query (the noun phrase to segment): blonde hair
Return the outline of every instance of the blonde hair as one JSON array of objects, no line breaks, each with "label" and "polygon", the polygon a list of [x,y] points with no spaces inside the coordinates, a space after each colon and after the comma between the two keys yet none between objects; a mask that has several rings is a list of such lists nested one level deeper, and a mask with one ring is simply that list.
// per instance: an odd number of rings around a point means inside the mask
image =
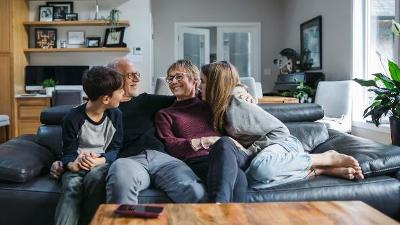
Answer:
[{"label": "blonde hair", "polygon": [[210,105],[212,109],[213,115],[213,123],[215,128],[224,133],[225,114],[228,108],[229,104],[231,100],[231,95],[233,90],[236,86],[240,85],[240,80],[239,75],[235,67],[231,63],[224,61],[220,61],[209,64],[202,67],[202,72],[206,79],[206,88],[205,93],[205,99]]},{"label": "blonde hair", "polygon": [[188,77],[196,82],[195,86],[196,90],[196,94],[197,93],[199,88],[200,82],[200,72],[197,66],[194,64],[189,60],[183,59],[184,60],[179,60],[177,61],[171,65],[170,66],[167,71],[167,76],[173,71],[177,71],[182,70],[187,73],[188,73]]}]

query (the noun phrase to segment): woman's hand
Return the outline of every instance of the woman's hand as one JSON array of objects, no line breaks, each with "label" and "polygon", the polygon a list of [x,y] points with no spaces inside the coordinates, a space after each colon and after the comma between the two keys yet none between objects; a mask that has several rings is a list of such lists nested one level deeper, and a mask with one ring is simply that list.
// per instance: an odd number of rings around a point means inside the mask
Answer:
[{"label": "woman's hand", "polygon": [[206,137],[196,138],[191,140],[192,149],[195,151],[197,151],[201,149],[206,149],[206,150],[210,148],[210,146],[214,144],[214,143],[220,139],[220,137],[218,136],[208,136],[210,137]]},{"label": "woman's hand", "polygon": [[212,145],[220,139],[220,137],[218,136],[211,136],[207,137],[204,137],[200,138],[200,142],[201,146],[205,149],[209,149],[211,145]]},{"label": "woman's hand", "polygon": [[241,88],[235,88],[235,92],[232,94],[236,97],[243,100],[248,102],[251,103],[257,104],[257,99],[253,98],[253,96],[249,94],[249,92],[243,87],[239,87]]}]

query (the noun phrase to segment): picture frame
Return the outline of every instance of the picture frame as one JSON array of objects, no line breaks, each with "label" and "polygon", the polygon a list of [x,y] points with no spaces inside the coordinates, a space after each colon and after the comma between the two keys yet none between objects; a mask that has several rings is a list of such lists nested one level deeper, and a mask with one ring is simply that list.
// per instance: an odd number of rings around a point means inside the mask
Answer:
[{"label": "picture frame", "polygon": [[46,5],[49,6],[53,6],[53,20],[56,21],[62,21],[66,19],[66,14],[69,13],[73,13],[73,2],[46,2]]},{"label": "picture frame", "polygon": [[53,15],[54,7],[52,6],[42,5],[40,6],[39,7],[39,21],[45,22],[49,22],[53,21]]},{"label": "picture frame", "polygon": [[71,45],[84,45],[85,43],[85,32],[81,31],[68,31],[67,34],[68,40],[68,44]]},{"label": "picture frame", "polygon": [[99,37],[87,37],[86,40],[86,46],[89,48],[96,48],[100,47],[101,42],[101,38]]},{"label": "picture frame", "polygon": [[65,19],[67,21],[77,21],[78,19],[78,13],[67,13]]},{"label": "picture frame", "polygon": [[318,16],[305,22],[300,25],[301,49],[301,55],[303,67],[307,70],[318,70],[322,69],[322,16]]},{"label": "picture frame", "polygon": [[122,47],[126,45],[123,43],[123,39],[125,30],[125,27],[119,27],[115,28],[106,28],[106,31],[104,41],[104,47]]},{"label": "picture frame", "polygon": [[53,28],[35,28],[35,48],[57,48],[57,29]]}]

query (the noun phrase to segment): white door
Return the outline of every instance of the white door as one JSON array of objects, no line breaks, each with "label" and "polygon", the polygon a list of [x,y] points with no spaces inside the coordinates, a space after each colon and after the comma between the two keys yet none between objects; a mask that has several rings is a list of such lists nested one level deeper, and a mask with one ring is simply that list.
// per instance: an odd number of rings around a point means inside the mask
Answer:
[{"label": "white door", "polygon": [[191,60],[194,64],[200,68],[204,65],[209,63],[210,59],[210,31],[207,29],[194,28],[186,27],[179,27],[178,40],[178,59],[187,59]]},{"label": "white door", "polygon": [[260,38],[259,29],[257,29],[257,26],[226,26],[222,27],[217,27],[217,60],[225,60],[231,62],[237,68],[239,73],[241,77],[253,77],[257,80],[261,79],[260,78]]}]

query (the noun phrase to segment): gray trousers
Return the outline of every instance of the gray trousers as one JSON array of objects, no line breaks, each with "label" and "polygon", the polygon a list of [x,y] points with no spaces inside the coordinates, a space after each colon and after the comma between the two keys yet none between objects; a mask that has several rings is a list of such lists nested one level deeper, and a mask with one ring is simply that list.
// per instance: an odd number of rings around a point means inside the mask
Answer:
[{"label": "gray trousers", "polygon": [[148,188],[151,183],[154,187],[164,191],[174,202],[181,203],[188,203],[203,202],[207,200],[207,195],[205,187],[200,180],[195,174],[184,162],[169,155],[155,150],[146,150],[140,154],[132,157],[118,159],[111,165],[106,179],[107,183],[106,187],[107,199],[107,203],[130,204],[137,204],[139,192]]},{"label": "gray trousers", "polygon": [[62,193],[55,212],[55,225],[74,225],[78,224],[85,225],[89,223],[99,204],[103,203],[105,200],[105,178],[109,167],[108,163],[94,167],[90,172],[82,171],[75,173],[68,171],[62,175]]}]

